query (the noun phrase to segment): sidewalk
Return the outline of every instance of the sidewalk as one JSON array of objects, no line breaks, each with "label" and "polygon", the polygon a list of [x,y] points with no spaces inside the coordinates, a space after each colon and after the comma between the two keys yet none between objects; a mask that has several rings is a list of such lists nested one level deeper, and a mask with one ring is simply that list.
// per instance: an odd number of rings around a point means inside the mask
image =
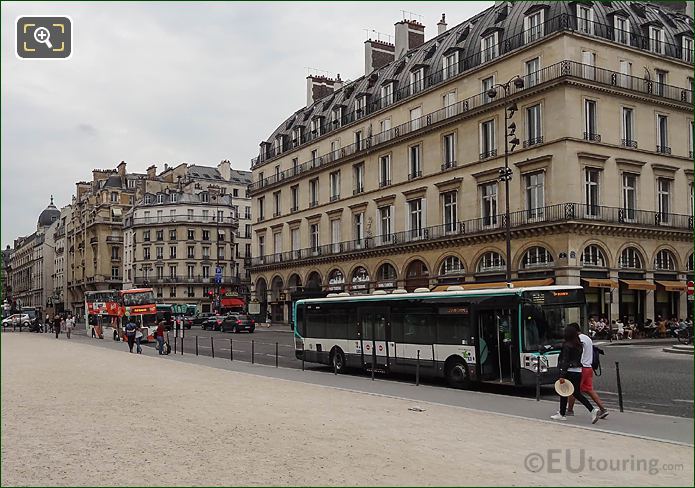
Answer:
[{"label": "sidewalk", "polygon": [[[230,485],[256,484],[287,485],[456,485],[489,484],[580,485],[691,485],[693,476],[693,448],[588,429],[575,432],[570,426],[480,411],[474,405],[484,397],[487,406],[511,401],[517,409],[529,400],[480,394],[346,376],[268,367],[188,355],[160,358],[148,347],[143,355],[127,354],[124,344],[80,338],[70,341],[37,334],[2,334],[2,485],[87,485]],[[557,474],[546,468],[555,456],[547,449],[570,449],[575,463],[586,446],[596,459],[646,460],[653,470],[626,468],[593,470],[588,464],[577,473],[562,466]],[[692,420],[638,415],[634,421],[689,421],[692,436]],[[442,393],[464,399],[465,407],[444,405]],[[51,417],[26,415],[49,406],[55,414]],[[328,380],[341,382],[338,388],[321,384]],[[136,458],[137,469],[122,469]],[[379,388],[368,395],[358,389]],[[131,414],[133,425],[120,420]],[[409,390],[410,397],[393,395]]]}]

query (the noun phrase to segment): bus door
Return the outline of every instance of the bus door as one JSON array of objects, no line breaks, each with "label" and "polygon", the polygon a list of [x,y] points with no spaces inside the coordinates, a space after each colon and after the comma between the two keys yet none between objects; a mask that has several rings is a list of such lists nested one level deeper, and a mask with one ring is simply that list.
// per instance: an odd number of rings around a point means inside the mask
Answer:
[{"label": "bus door", "polygon": [[478,310],[477,314],[478,336],[478,372],[481,380],[505,382],[512,382],[513,357],[512,344],[513,328],[515,313],[510,309]]},{"label": "bus door", "polygon": [[391,338],[390,325],[388,321],[387,309],[364,309],[359,311],[359,320],[361,332],[360,337],[363,366],[370,371],[375,361],[375,371],[380,370],[388,371],[390,354],[389,347],[393,348],[393,343],[389,344]]}]

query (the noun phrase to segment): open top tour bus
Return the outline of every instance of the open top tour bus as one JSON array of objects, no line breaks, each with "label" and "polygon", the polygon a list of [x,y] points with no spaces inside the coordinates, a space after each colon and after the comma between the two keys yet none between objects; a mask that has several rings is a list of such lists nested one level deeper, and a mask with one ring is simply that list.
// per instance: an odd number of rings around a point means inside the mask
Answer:
[{"label": "open top tour bus", "polygon": [[136,324],[142,326],[143,338],[144,341],[150,341],[154,340],[154,334],[156,330],[157,306],[153,288],[137,288],[139,289],[119,290],[119,295],[120,315],[122,319],[129,316],[133,318]]},{"label": "open top tour bus", "polygon": [[332,294],[325,298],[298,300],[294,307],[296,357],[306,361],[333,365],[340,373],[346,368],[392,372],[414,373],[419,358],[421,375],[445,377],[450,385],[461,388],[469,386],[471,381],[535,385],[539,358],[542,384],[554,383],[558,375],[557,360],[565,326],[575,322],[585,329],[585,299],[581,286],[553,286],[464,290],[459,286],[450,286],[449,291],[433,292],[421,288],[412,293],[400,289],[390,294],[375,292],[371,295],[353,296],[346,293]]}]

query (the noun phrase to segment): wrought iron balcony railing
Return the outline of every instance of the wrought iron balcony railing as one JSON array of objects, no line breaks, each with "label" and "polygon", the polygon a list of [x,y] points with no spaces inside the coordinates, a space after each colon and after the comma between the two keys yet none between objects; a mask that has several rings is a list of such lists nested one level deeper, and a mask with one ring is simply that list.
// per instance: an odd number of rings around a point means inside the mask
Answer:
[{"label": "wrought iron balcony railing", "polygon": [[527,148],[537,144],[539,144],[543,143],[543,136],[539,136],[537,137],[528,139],[523,141],[523,148]]},{"label": "wrought iron balcony railing", "polygon": [[583,138],[588,141],[599,142],[601,142],[601,135],[596,133],[583,132]]},{"label": "wrought iron balcony railing", "polygon": [[671,147],[658,145],[656,147],[656,152],[658,153],[671,155]]},{"label": "wrought iron balcony railing", "polygon": [[[469,220],[398,232],[357,240],[347,241],[252,258],[252,266],[263,266],[298,260],[337,255],[352,252],[359,252],[389,246],[395,246],[436,240],[505,232],[505,214],[501,214]],[[628,224],[632,227],[659,228],[670,230],[684,230],[693,232],[693,217],[688,215],[672,214],[650,211],[574,203],[564,203],[528,210],[518,211],[510,213],[510,228],[515,229],[567,222],[585,222],[612,224]]]},{"label": "wrought iron balcony railing", "polygon": [[[170,285],[175,284],[186,284],[190,285],[203,284],[215,284],[215,276],[210,276],[204,277],[201,275],[188,276],[184,275],[155,276],[148,273],[148,275],[135,275],[133,282],[137,285],[143,285],[147,284],[151,285],[160,284],[166,284]],[[241,281],[239,276],[226,275],[221,278],[221,285],[237,284]]]},{"label": "wrought iron balcony railing", "polygon": [[623,147],[627,147],[637,149],[638,145],[637,141],[629,139],[621,139],[621,144]]}]

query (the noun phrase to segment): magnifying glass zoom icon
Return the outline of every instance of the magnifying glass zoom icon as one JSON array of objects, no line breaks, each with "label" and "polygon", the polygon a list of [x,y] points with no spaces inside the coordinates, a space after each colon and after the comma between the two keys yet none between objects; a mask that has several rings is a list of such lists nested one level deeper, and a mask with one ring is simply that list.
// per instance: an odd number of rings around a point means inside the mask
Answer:
[{"label": "magnifying glass zoom icon", "polygon": [[47,28],[43,27],[38,27],[34,32],[34,38],[36,42],[45,44],[48,48],[52,49],[52,44],[50,41],[50,32]]}]

